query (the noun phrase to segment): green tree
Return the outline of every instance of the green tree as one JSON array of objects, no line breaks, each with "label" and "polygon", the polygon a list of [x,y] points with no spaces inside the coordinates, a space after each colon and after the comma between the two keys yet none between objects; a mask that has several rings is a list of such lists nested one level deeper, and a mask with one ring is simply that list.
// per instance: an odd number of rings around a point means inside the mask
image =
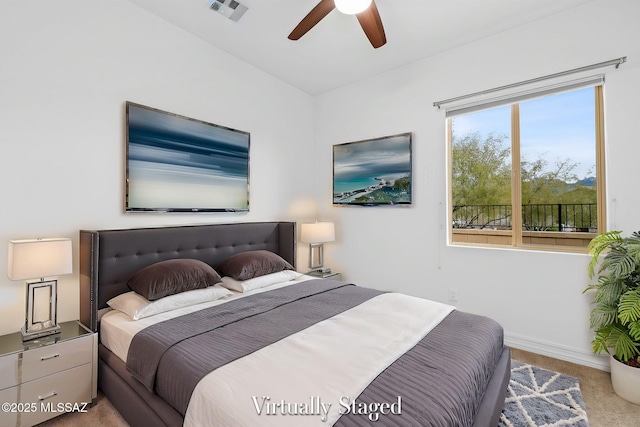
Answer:
[{"label": "green tree", "polygon": [[[510,222],[511,210],[511,189],[510,146],[507,141],[507,135],[489,134],[483,141],[478,132],[471,132],[459,138],[454,133],[452,144],[452,184],[453,224],[457,227],[467,227],[472,224],[493,225]],[[488,209],[479,209],[475,207],[484,205],[504,205],[501,207]]]},{"label": "green tree", "polygon": [[[510,218],[511,208],[491,208],[469,209],[465,207],[474,206],[511,205],[511,152],[507,136],[491,133],[483,140],[478,132],[471,132],[461,137],[454,133],[452,144],[452,194],[454,226],[465,227],[472,223],[477,225],[506,224]],[[567,204],[596,204],[596,188],[577,185],[577,177],[574,172],[577,165],[569,159],[557,160],[551,167],[543,155],[533,161],[523,159],[520,166],[521,172],[521,195],[523,207],[523,222],[526,228],[540,230],[547,230],[549,225],[558,223],[557,209],[549,209],[548,205]],[[584,206],[575,211],[575,227],[590,226],[593,216],[593,206]]]},{"label": "green tree", "polygon": [[559,203],[570,204],[597,204],[597,191],[595,187],[578,186],[565,192],[559,196],[558,201]]},{"label": "green tree", "polygon": [[556,161],[553,168],[549,169],[547,160],[541,156],[534,161],[521,160],[521,187],[522,201],[523,205],[530,204],[535,204],[558,203],[558,198],[569,190],[570,187],[568,183],[576,182],[578,178],[572,171],[578,166],[569,159]]},{"label": "green tree", "polygon": [[459,138],[453,135],[452,148],[452,200],[454,206],[502,204],[510,204],[511,174],[510,162],[511,152],[510,147],[505,144],[506,135],[499,135],[489,134],[486,139],[482,140],[478,132],[473,132]]}]

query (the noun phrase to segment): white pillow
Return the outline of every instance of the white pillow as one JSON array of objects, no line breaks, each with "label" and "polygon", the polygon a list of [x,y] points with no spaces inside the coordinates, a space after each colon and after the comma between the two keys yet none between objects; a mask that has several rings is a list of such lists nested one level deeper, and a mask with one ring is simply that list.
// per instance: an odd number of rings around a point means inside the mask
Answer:
[{"label": "white pillow", "polygon": [[216,300],[234,294],[227,289],[219,285],[215,285],[206,288],[188,291],[164,297],[151,302],[145,298],[133,291],[118,295],[107,302],[110,307],[126,314],[133,320],[137,320],[160,313],[201,303]]},{"label": "white pillow", "polygon": [[243,281],[239,281],[228,276],[223,276],[221,285],[229,289],[239,292],[247,292],[274,284],[281,283],[295,279],[303,275],[302,274],[292,270],[285,270],[257,277]]}]

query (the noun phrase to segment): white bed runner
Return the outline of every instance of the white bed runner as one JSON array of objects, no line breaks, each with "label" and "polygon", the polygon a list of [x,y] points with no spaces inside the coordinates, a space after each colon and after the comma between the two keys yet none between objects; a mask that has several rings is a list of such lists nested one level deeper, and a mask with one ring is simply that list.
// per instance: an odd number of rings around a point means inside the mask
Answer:
[{"label": "white bed runner", "polygon": [[[390,293],[377,296],[362,304],[217,369],[203,378],[195,388],[185,417],[184,427],[212,426],[329,426],[333,424],[360,393],[385,369],[399,357],[414,346],[453,310],[452,306],[401,294]],[[386,403],[401,407],[396,399]]]}]

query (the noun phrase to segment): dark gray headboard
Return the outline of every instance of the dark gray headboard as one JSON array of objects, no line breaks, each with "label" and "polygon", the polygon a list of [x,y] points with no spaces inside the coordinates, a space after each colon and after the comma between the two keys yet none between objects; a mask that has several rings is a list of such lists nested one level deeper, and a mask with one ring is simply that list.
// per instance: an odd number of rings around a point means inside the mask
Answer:
[{"label": "dark gray headboard", "polygon": [[128,279],[139,269],[160,261],[177,258],[189,258],[198,259],[214,267],[219,263],[234,254],[252,250],[268,250],[278,254],[296,267],[296,222],[257,222],[243,223],[112,230],[91,231],[80,230],[80,321],[94,332],[98,330],[98,310],[107,307],[106,302],[113,297],[130,290],[127,285]]}]

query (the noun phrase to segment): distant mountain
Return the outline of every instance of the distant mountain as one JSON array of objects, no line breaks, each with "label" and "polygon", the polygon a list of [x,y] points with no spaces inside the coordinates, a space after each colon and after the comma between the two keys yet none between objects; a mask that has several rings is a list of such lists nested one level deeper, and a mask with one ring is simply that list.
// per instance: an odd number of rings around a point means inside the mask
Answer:
[{"label": "distant mountain", "polygon": [[596,186],[596,177],[588,177],[586,178],[578,181],[574,183],[567,183],[566,191],[570,191],[581,187],[588,187],[595,188]]},{"label": "distant mountain", "polygon": [[596,177],[588,177],[586,178],[578,181],[575,185],[578,186],[595,187],[596,185]]}]

